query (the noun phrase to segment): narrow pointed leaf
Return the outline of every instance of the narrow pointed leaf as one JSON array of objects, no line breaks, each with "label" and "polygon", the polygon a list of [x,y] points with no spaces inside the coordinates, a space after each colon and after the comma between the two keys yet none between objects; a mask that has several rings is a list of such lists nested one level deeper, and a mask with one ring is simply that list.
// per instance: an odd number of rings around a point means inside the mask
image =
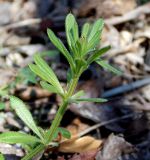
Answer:
[{"label": "narrow pointed leaf", "polygon": [[15,111],[16,113],[23,122],[37,135],[42,139],[43,138],[40,132],[39,131],[37,126],[36,125],[30,112],[27,108],[25,104],[24,105],[23,101],[18,98],[14,96],[10,96],[10,102],[11,106]]},{"label": "narrow pointed leaf", "polygon": [[44,81],[41,81],[40,83],[43,89],[48,90],[50,92],[60,94],[58,90],[53,86]]},{"label": "narrow pointed leaf", "polygon": [[70,31],[73,27],[75,20],[74,16],[70,13],[71,14],[68,14],[66,18],[65,23],[66,30]]},{"label": "narrow pointed leaf", "polygon": [[77,98],[79,99],[74,99],[75,101],[82,102],[82,101],[85,102],[83,101],[92,102],[100,103],[103,102],[107,102],[107,100],[102,98]]},{"label": "narrow pointed leaf", "polygon": [[67,36],[68,34],[68,42],[70,50],[73,52],[73,48],[75,45],[75,43],[71,32],[69,30]]},{"label": "narrow pointed leaf", "polygon": [[[70,47],[73,46],[74,46],[74,45],[79,38],[78,27],[77,23],[74,16],[72,14],[68,14],[66,18],[65,24],[67,39]],[[73,37],[73,41],[71,40]]]},{"label": "narrow pointed leaf", "polygon": [[99,57],[100,59],[100,55],[101,56],[108,51],[111,47],[109,46],[102,48],[94,53],[89,57],[87,63],[88,61],[88,65],[89,64],[98,59]]},{"label": "narrow pointed leaf", "polygon": [[66,18],[65,23],[66,35],[68,44],[70,49],[74,56],[74,57],[78,57],[79,55],[79,51],[76,46],[75,46],[78,39],[79,39],[78,30],[78,26],[74,16],[72,14],[68,14]]},{"label": "narrow pointed leaf", "polygon": [[26,155],[20,160],[31,160],[35,158],[36,156],[36,159],[37,159],[36,155],[37,157],[37,154],[43,154],[45,147],[45,145],[43,144],[39,144],[41,145],[38,145],[33,149]]},{"label": "narrow pointed leaf", "polygon": [[88,49],[87,44],[87,39],[85,37],[81,37],[80,40],[81,45],[82,43],[81,48],[81,54],[82,56],[86,54]]},{"label": "narrow pointed leaf", "polygon": [[72,57],[66,48],[60,40],[60,38],[59,40],[51,29],[48,29],[47,31],[49,38],[51,41],[55,46],[65,57],[69,63],[72,69],[73,67],[74,69],[74,62]]},{"label": "narrow pointed leaf", "polygon": [[104,24],[104,23],[103,19],[100,19],[96,21],[93,26],[89,36],[88,38],[89,42],[93,37],[95,34],[96,33],[99,31],[101,32],[103,28]]},{"label": "narrow pointed leaf", "polygon": [[48,73],[46,74],[48,74],[53,77],[50,79],[57,81],[59,83],[57,78],[55,74],[51,68],[49,66],[39,55],[40,54],[36,54],[34,57],[34,60],[37,65],[38,65],[41,70],[46,70],[44,71]]},{"label": "narrow pointed leaf", "polygon": [[59,82],[57,77],[53,71],[45,61],[37,54],[34,56],[34,60],[37,65],[44,74],[47,75],[49,80],[52,85],[56,87],[59,91],[59,92],[63,93],[63,90]]},{"label": "narrow pointed leaf", "polygon": [[66,34],[68,44],[70,49],[71,49],[74,43],[73,41],[73,37],[71,33],[71,29],[74,23],[74,21],[71,17],[73,16],[70,16],[70,13],[66,18],[65,24]]},{"label": "narrow pointed leaf", "polygon": [[22,68],[20,71],[19,76],[24,78],[26,81],[26,82],[30,82],[36,84],[37,82],[35,73],[32,72],[29,68],[30,67],[24,67],[26,68]]},{"label": "narrow pointed leaf", "polygon": [[71,27],[73,38],[75,44],[76,42],[79,38],[79,34],[77,21],[76,20],[74,16],[72,15],[74,17],[72,17],[74,21],[72,28]]},{"label": "narrow pointed leaf", "polygon": [[76,43],[76,42],[79,38],[78,24],[77,23],[75,19],[74,25],[72,29],[74,42]]},{"label": "narrow pointed leaf", "polygon": [[[27,151],[28,152],[30,152],[32,149],[31,144],[21,144],[21,147]],[[35,144],[34,142],[33,144]]]},{"label": "narrow pointed leaf", "polygon": [[81,57],[82,45],[80,41],[80,38],[76,43],[74,47],[74,48],[76,51],[75,58],[77,58]]},{"label": "narrow pointed leaf", "polygon": [[29,64],[29,67],[33,72],[44,80],[50,83],[51,83],[51,82],[48,75],[43,72],[37,65],[33,64]]},{"label": "narrow pointed leaf", "polygon": [[77,47],[77,43],[78,41],[73,45],[75,46],[71,46],[70,50],[71,50],[73,54],[73,58],[79,57],[80,55],[80,53]]},{"label": "narrow pointed leaf", "polygon": [[70,131],[64,128],[60,127],[58,128],[58,132],[60,132],[64,138],[70,139],[71,137],[71,133],[69,132]]},{"label": "narrow pointed leaf", "polygon": [[24,133],[16,132],[6,132],[1,134],[0,135],[0,143],[16,144],[17,143],[23,144],[38,143],[36,142],[41,143],[41,140],[34,136],[29,135]]},{"label": "narrow pointed leaf", "polygon": [[71,69],[69,68],[67,72],[67,82],[68,84],[71,80],[73,76]]},{"label": "narrow pointed leaf", "polygon": [[85,92],[82,90],[79,91],[72,96],[73,99],[78,98],[85,95]]},{"label": "narrow pointed leaf", "polygon": [[115,74],[120,75],[123,73],[119,70],[110,65],[107,61],[103,60],[98,60],[95,62],[105,69],[108,69],[106,70],[110,71]]},{"label": "narrow pointed leaf", "polygon": [[88,43],[88,50],[90,50],[96,47],[100,42],[100,31],[97,31],[95,34]]},{"label": "narrow pointed leaf", "polygon": [[89,23],[85,23],[83,27],[81,37],[83,37],[88,38],[88,34],[90,29],[90,24]]},{"label": "narrow pointed leaf", "polygon": [[65,138],[70,139],[71,138],[71,134],[67,129],[60,127],[58,127],[57,130],[53,136],[53,139],[56,139],[59,133]]}]

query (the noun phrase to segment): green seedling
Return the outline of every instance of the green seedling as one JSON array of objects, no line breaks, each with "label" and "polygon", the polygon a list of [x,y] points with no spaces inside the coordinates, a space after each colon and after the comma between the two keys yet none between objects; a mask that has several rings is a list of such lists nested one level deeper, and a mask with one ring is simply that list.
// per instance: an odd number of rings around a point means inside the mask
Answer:
[{"label": "green seedling", "polygon": [[122,73],[111,66],[107,62],[102,59],[102,56],[110,49],[110,45],[99,49],[98,47],[104,23],[102,19],[99,19],[92,25],[86,22],[82,28],[81,35],[79,35],[79,31],[77,23],[74,16],[72,14],[68,14],[65,21],[65,25],[67,41],[69,50],[67,49],[61,41],[54,33],[51,29],[48,29],[47,32],[50,40],[55,46],[64,56],[67,60],[70,68],[67,74],[70,80],[67,83],[67,89],[64,89],[61,85],[55,73],[49,66],[41,57],[39,54],[35,54],[34,59],[35,64],[29,64],[29,68],[37,75],[41,78],[41,87],[49,91],[57,94],[61,97],[62,101],[59,107],[52,124],[49,129],[45,130],[37,126],[31,114],[24,103],[18,98],[14,96],[10,96],[10,103],[12,108],[23,122],[32,130],[33,134],[31,135],[19,132],[8,132],[0,134],[0,142],[5,143],[14,144],[18,143],[22,145],[28,152],[26,156],[21,159],[24,160],[30,160],[41,153],[49,146],[54,144],[54,140],[59,133],[66,138],[70,138],[71,134],[65,129],[59,127],[61,121],[67,108],[70,103],[79,103],[83,101],[94,102],[98,103],[102,102],[106,102],[106,99],[98,98],[80,98],[84,95],[84,91],[75,92],[76,87],[79,79],[81,75],[91,64],[95,62],[105,69],[107,69],[117,74]]}]

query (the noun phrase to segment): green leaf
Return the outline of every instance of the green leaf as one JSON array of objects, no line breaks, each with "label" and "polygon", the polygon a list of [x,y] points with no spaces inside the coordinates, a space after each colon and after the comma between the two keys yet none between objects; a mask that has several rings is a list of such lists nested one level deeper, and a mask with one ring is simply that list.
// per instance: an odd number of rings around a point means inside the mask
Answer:
[{"label": "green leaf", "polygon": [[[66,32],[68,43],[70,47],[75,45],[76,41],[79,39],[78,26],[74,16],[72,14],[68,14],[66,18],[65,23]],[[73,40],[70,39],[74,38],[73,39]]]},{"label": "green leaf", "polygon": [[64,138],[70,139],[71,138],[71,134],[67,129],[60,127],[58,128],[58,132],[60,132]]},{"label": "green leaf", "polygon": [[39,154],[43,154],[43,152],[45,149],[45,145],[43,144],[39,144],[41,145],[38,145],[34,148],[20,160],[30,160],[34,159],[35,156],[36,158],[37,159],[36,155],[37,156]]},{"label": "green leaf", "polygon": [[33,148],[28,144],[21,144],[21,147],[27,151],[28,152],[30,152]]},{"label": "green leaf", "polygon": [[51,58],[57,58],[57,57],[59,54],[58,50],[47,50],[49,51],[44,51],[40,52],[41,57],[43,57],[47,56]]},{"label": "green leaf", "polygon": [[83,37],[88,38],[88,34],[90,29],[90,24],[89,23],[85,23],[82,29],[81,37]]},{"label": "green leaf", "polygon": [[73,48],[74,57],[75,59],[81,57],[82,46],[81,41],[82,40],[78,39],[74,47]]},{"label": "green leaf", "polygon": [[5,160],[5,156],[4,158],[3,154],[0,153],[0,160]]},{"label": "green leaf", "polygon": [[101,56],[108,51],[111,47],[109,46],[102,48],[91,55],[88,59],[87,63],[90,64],[94,61],[98,59],[99,57],[100,59],[100,55]]},{"label": "green leaf", "polygon": [[9,85],[3,85],[5,86],[1,86],[0,89],[0,96],[3,97],[7,96],[9,91]]},{"label": "green leaf", "polygon": [[81,37],[80,40],[81,47],[81,51],[80,51],[82,56],[83,56],[87,53],[88,49],[87,44],[87,39],[85,37]]},{"label": "green leaf", "polygon": [[53,86],[44,81],[41,81],[40,83],[43,89],[48,90],[50,92],[60,94],[58,90]]},{"label": "green leaf", "polygon": [[82,90],[79,91],[72,96],[71,98],[76,99],[74,98],[78,98],[85,95],[85,92]]},{"label": "green leaf", "polygon": [[10,96],[10,102],[11,106],[15,111],[16,113],[23,122],[37,135],[42,139],[43,139],[43,138],[40,132],[39,131],[37,126],[36,125],[30,112],[27,108],[25,104],[24,105],[23,101],[18,98],[14,96]]},{"label": "green leaf", "polygon": [[33,72],[36,74],[44,80],[49,82],[50,84],[51,82],[49,78],[49,75],[46,74],[39,68],[40,67],[34,64],[29,64],[29,67],[32,71]]},{"label": "green leaf", "polygon": [[53,139],[56,139],[59,133],[65,138],[70,139],[71,138],[71,134],[67,129],[60,127],[58,127],[57,130],[53,136]]},{"label": "green leaf", "polygon": [[75,17],[70,13],[69,13],[66,18],[65,23],[66,30],[69,31],[72,29],[75,22]]},{"label": "green leaf", "polygon": [[66,34],[67,40],[68,45],[71,51],[73,52],[73,48],[75,44],[73,40],[73,38],[71,32],[68,30],[66,30]]},{"label": "green leaf", "polygon": [[103,60],[98,60],[95,62],[105,69],[109,70],[110,71],[115,74],[120,75],[122,75],[122,72],[119,70],[110,65],[107,61]]},{"label": "green leaf", "polygon": [[38,143],[36,142],[41,143],[41,140],[34,136],[29,135],[24,133],[16,132],[6,132],[1,134],[0,135],[0,143],[16,144],[17,143],[23,144]]},{"label": "green leaf", "polygon": [[27,83],[28,81],[33,83],[37,83],[36,76],[28,67],[24,67],[26,68],[22,68],[20,71],[20,76],[21,76],[27,80]]},{"label": "green leaf", "polygon": [[68,14],[66,18],[65,23],[66,34],[67,40],[69,47],[72,52],[74,56],[74,57],[78,57],[80,52],[78,48],[77,46],[76,48],[76,44],[79,40],[78,26],[74,16],[72,14]]},{"label": "green leaf", "polygon": [[71,80],[73,76],[71,69],[69,68],[67,72],[67,82],[68,84]]},{"label": "green leaf", "polygon": [[[45,61],[37,54],[34,56],[34,60],[37,65],[39,68],[42,73],[43,71],[43,75],[44,73],[48,79],[46,80],[49,82],[56,88],[57,88],[57,89],[60,93],[64,93],[63,89],[59,82],[57,77],[53,71]],[[40,76],[39,72],[38,75]],[[41,77],[43,77],[42,75]]]},{"label": "green leaf", "polygon": [[4,102],[0,102],[0,110],[6,109],[5,108],[5,103]]},{"label": "green leaf", "polygon": [[76,44],[76,42],[79,38],[78,24],[77,23],[75,19],[74,25],[72,29],[74,41]]},{"label": "green leaf", "polygon": [[65,57],[69,63],[71,68],[73,69],[75,64],[74,63],[72,56],[70,54],[66,48],[60,40],[60,39],[57,38],[54,33],[51,29],[48,29],[47,31],[49,38],[51,41],[55,46]]},{"label": "green leaf", "polygon": [[81,101],[85,102],[84,101],[90,102],[94,102],[98,103],[101,102],[99,103],[103,102],[107,102],[107,100],[102,98],[76,98],[78,99],[73,99],[78,102],[83,102]]},{"label": "green leaf", "polygon": [[104,24],[104,23],[103,19],[100,19],[96,21],[93,26],[89,36],[88,39],[89,42],[97,32],[100,31],[101,32],[103,28]]},{"label": "green leaf", "polygon": [[99,44],[100,40],[100,31],[97,31],[95,34],[88,43],[88,50],[90,50],[94,48]]}]

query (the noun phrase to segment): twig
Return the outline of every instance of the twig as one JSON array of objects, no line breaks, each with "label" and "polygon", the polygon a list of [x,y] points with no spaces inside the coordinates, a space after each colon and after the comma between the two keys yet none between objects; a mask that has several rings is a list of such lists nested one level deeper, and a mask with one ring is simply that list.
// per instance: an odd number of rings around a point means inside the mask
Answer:
[{"label": "twig", "polygon": [[107,91],[102,94],[102,97],[105,98],[106,98],[114,96],[128,92],[144,86],[150,84],[150,78],[144,78],[146,79],[138,80],[135,82],[133,82],[129,84],[123,85]]},{"label": "twig", "polygon": [[14,23],[0,27],[0,30],[3,29],[7,30],[17,28],[26,26],[35,24],[39,24],[42,20],[39,18],[34,18],[36,19],[32,18],[34,19],[29,19]]},{"label": "twig", "polygon": [[[130,114],[117,118],[112,119],[107,121],[101,122],[97,124],[93,125],[95,126],[90,127],[83,131],[78,134],[78,135],[72,138],[76,138],[81,137],[90,132],[102,126],[110,124],[121,120],[129,118],[134,116],[136,114]],[[63,143],[69,140],[64,139],[66,140],[62,140],[59,144]],[[54,147],[50,147],[49,149],[53,148]]]},{"label": "twig", "polygon": [[112,18],[108,19],[105,20],[105,23],[109,25],[115,25],[126,22],[126,21],[130,21],[135,19],[141,15],[142,14],[150,14],[150,3],[148,3],[135,9],[127,13],[122,16]]},{"label": "twig", "polygon": [[90,132],[102,126],[107,125],[111,123],[112,123],[125,119],[129,118],[134,116],[134,114],[129,114],[118,118],[116,118],[106,121],[93,125],[95,126],[90,127],[78,134],[78,137],[81,137]]},{"label": "twig", "polygon": [[130,44],[125,46],[126,47],[116,48],[118,49],[113,49],[110,51],[108,56],[106,57],[111,58],[117,56],[121,54],[124,54],[130,52],[134,52],[138,50],[140,44],[145,41],[145,40],[144,36],[143,38],[140,38],[134,41]]}]

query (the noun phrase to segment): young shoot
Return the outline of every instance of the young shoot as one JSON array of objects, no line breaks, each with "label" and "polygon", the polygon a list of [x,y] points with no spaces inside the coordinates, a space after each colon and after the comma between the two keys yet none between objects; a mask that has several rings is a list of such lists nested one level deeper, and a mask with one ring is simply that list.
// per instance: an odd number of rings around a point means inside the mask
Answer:
[{"label": "young shoot", "polygon": [[21,120],[30,128],[33,134],[32,135],[20,132],[7,132],[0,134],[0,143],[14,144],[18,143],[22,145],[22,147],[26,149],[27,153],[21,160],[30,160],[44,151],[48,146],[53,144],[53,140],[57,137],[58,133],[60,133],[66,138],[72,137],[68,130],[59,127],[62,119],[67,108],[70,103],[79,103],[83,101],[94,102],[98,103],[102,102],[106,102],[106,99],[98,98],[80,98],[84,95],[84,91],[75,92],[76,87],[79,79],[81,75],[91,64],[95,62],[105,69],[109,70],[117,74],[122,73],[108,64],[102,57],[110,48],[110,45],[99,49],[98,46],[100,42],[102,31],[104,25],[104,21],[102,19],[98,19],[94,24],[85,23],[82,28],[81,35],[79,34],[79,30],[78,25],[75,18],[72,14],[68,14],[66,18],[65,23],[66,36],[68,45],[67,48],[65,46],[59,38],[55,34],[51,29],[47,30],[48,37],[53,44],[67,60],[70,68],[68,73],[70,81],[67,84],[67,89],[64,89],[60,82],[59,82],[58,78],[50,66],[41,58],[40,54],[34,54],[34,64],[29,64],[29,68],[41,79],[40,84],[43,89],[46,89],[50,92],[57,94],[62,97],[62,101],[60,105],[53,121],[50,127],[46,130],[39,127],[35,122],[30,112],[24,102],[18,98],[14,96],[10,96],[10,103],[12,108],[16,113]]}]

